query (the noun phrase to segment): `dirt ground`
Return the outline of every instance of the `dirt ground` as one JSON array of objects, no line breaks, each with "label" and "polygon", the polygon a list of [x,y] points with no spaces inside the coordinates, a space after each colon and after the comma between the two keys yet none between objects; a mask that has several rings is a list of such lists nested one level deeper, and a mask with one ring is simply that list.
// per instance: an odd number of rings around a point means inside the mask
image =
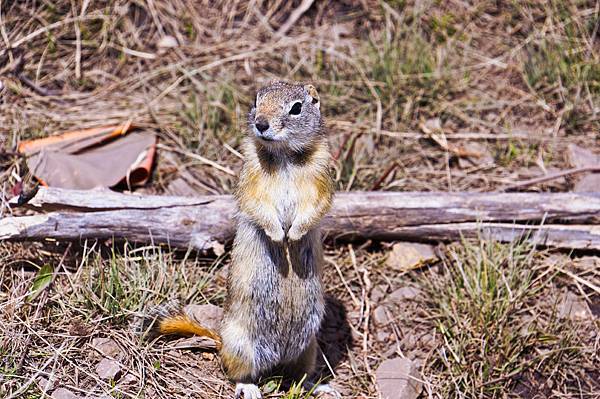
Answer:
[{"label": "dirt ground", "polygon": [[[600,156],[600,1],[510,1],[195,1],[189,0],[49,1],[0,1],[0,180],[3,194],[0,217],[11,214],[5,203],[16,187],[34,184],[15,148],[21,141],[69,130],[131,121],[159,136],[157,160],[149,184],[134,190],[139,193],[186,195],[231,193],[242,161],[238,153],[256,88],[276,79],[310,82],[319,89],[333,155],[332,165],[338,190],[429,191],[495,191],[518,182],[578,166],[572,148],[579,148]],[[600,254],[559,252],[522,243],[502,244],[478,240],[436,245],[433,261],[408,271],[395,268],[394,243],[378,242],[326,245],[325,282],[330,312],[320,338],[334,375],[331,382],[345,398],[378,398],[377,369],[386,359],[405,358],[418,373],[422,398],[600,398]],[[48,241],[41,243],[0,243],[0,398],[137,397],[152,398],[233,397],[233,386],[223,374],[217,354],[194,339],[143,340],[135,330],[136,318],[152,306],[174,298],[184,303],[223,305],[229,254],[205,255],[160,247],[92,241],[69,243]],[[516,190],[563,192],[581,189],[582,175],[569,175]],[[308,395],[297,387],[277,391],[277,379],[261,384],[265,397],[301,398]]]}]

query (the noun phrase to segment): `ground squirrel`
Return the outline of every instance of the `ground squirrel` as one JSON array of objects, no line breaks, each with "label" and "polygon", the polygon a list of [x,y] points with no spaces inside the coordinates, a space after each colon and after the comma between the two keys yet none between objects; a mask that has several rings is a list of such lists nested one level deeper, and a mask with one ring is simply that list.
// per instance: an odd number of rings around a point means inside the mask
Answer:
[{"label": "ground squirrel", "polygon": [[[311,85],[274,82],[259,90],[249,116],[249,135],[244,142],[244,164],[235,195],[238,204],[237,231],[232,250],[232,261],[228,278],[228,293],[220,333],[208,331],[183,313],[166,312],[160,315],[157,324],[158,332],[207,335],[217,337],[222,361],[229,378],[236,383],[236,396],[253,399],[262,397],[256,382],[263,376],[282,375],[293,379],[310,378],[314,369],[318,349],[316,338],[324,313],[324,302],[322,282],[322,246],[319,223],[331,206],[334,189],[328,166],[330,158],[317,90]],[[318,390],[328,390],[327,386],[319,386]]]}]

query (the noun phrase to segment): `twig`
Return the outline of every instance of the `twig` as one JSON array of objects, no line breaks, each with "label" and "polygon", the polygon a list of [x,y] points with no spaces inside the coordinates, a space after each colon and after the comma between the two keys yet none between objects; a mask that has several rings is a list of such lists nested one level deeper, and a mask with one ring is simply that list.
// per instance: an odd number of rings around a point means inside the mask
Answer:
[{"label": "twig", "polygon": [[57,90],[49,90],[39,86],[31,80],[22,74],[18,74],[18,77],[21,82],[26,86],[38,94],[42,96],[57,96],[63,93]]},{"label": "twig", "polygon": [[159,144],[158,143],[157,147],[161,149],[179,153],[179,154],[184,155],[197,160],[203,163],[213,167],[219,170],[232,176],[236,176],[235,172],[229,168],[221,165],[216,162],[197,154],[179,149]]},{"label": "twig", "polygon": [[379,189],[384,180],[388,177],[389,174],[399,166],[397,162],[393,162],[386,170],[383,174],[373,185],[371,189],[373,191]]},{"label": "twig", "polygon": [[[382,130],[378,133],[373,129],[366,126],[359,126],[356,122],[341,120],[330,120],[327,125],[355,131],[359,130],[366,133],[375,134],[400,139],[430,139],[430,136],[421,132],[405,131],[406,132],[396,131]],[[449,140],[509,140],[513,139],[534,140],[543,140],[534,134],[530,135],[525,132],[500,133],[461,132],[463,133],[449,133],[445,134],[445,138]]]},{"label": "twig", "polygon": [[346,133],[344,137],[340,146],[335,154],[334,153],[333,160],[337,161],[340,157],[342,153],[344,148],[349,140],[351,136],[351,134],[350,133]]},{"label": "twig", "polygon": [[600,164],[595,166],[590,166],[575,168],[554,173],[520,182],[502,187],[498,188],[495,192],[511,191],[518,188],[522,188],[563,177],[571,175],[589,172],[600,172]]},{"label": "twig", "polygon": [[236,150],[228,144],[227,143],[223,143],[223,145],[225,148],[226,149],[235,156],[242,160],[244,159],[244,158],[243,154]]},{"label": "twig", "polygon": [[[76,79],[81,79],[81,31],[79,21],[75,21],[74,24],[76,49],[75,54],[75,75]],[[71,0],[72,9],[73,15],[76,15],[76,5],[74,1],[75,0]],[[81,16],[83,16],[85,10],[82,6]]]},{"label": "twig", "polygon": [[577,282],[578,282],[584,285],[593,290],[598,294],[600,294],[600,287],[599,287],[588,281],[558,266],[555,266],[555,269],[564,274],[568,276]]},{"label": "twig", "polygon": [[283,37],[287,32],[297,21],[311,6],[315,0],[303,0],[299,6],[294,10],[286,21],[279,29],[276,34]]},{"label": "twig", "polygon": [[334,266],[343,284],[350,296],[352,300],[356,307],[360,306],[360,303],[352,291],[343,274],[340,268],[336,262],[333,259],[326,257],[325,260],[326,261]]},{"label": "twig", "polygon": [[353,265],[356,272],[362,272],[362,279],[363,299],[364,303],[362,311],[363,311],[363,338],[362,342],[363,360],[368,375],[374,384],[374,376],[368,360],[369,346],[369,331],[371,307],[370,298],[372,287],[372,283],[369,276],[368,268],[364,267],[365,266],[358,268],[356,256],[351,244],[348,248]]}]

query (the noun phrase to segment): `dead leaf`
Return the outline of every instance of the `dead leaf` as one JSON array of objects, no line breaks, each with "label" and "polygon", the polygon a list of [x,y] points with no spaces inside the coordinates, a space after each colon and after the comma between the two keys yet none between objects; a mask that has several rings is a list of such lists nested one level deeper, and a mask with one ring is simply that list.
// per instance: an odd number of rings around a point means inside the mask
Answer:
[{"label": "dead leaf", "polygon": [[180,339],[172,343],[169,347],[170,349],[187,350],[192,349],[209,350],[213,350],[217,348],[215,341],[211,338],[198,336],[192,336],[192,337]]}]

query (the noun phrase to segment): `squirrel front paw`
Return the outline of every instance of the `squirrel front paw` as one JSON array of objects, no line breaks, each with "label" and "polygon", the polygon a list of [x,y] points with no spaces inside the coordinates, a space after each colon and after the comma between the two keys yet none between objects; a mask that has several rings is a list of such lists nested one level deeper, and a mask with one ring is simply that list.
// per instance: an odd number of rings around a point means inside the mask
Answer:
[{"label": "squirrel front paw", "polygon": [[308,232],[301,228],[297,225],[292,225],[289,230],[288,233],[288,239],[291,241],[297,241],[299,240]]},{"label": "squirrel front paw", "polygon": [[272,241],[277,242],[282,242],[285,236],[285,233],[282,227],[283,226],[276,224],[278,225],[275,225],[271,228],[265,228],[264,230],[267,235]]}]

